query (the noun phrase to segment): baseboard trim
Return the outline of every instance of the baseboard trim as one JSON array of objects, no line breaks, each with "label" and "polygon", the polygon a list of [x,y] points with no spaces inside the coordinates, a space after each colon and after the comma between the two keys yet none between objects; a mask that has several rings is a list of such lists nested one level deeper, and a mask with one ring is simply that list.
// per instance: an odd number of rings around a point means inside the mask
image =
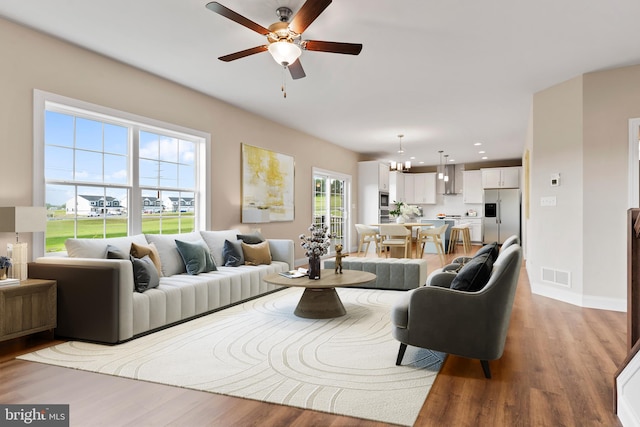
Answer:
[{"label": "baseboard trim", "polygon": [[578,294],[564,289],[549,285],[532,281],[530,277],[530,280],[532,293],[564,302],[574,305],[586,308],[592,308],[604,310],[623,312],[627,312],[627,303],[626,299],[621,299],[595,296]]}]

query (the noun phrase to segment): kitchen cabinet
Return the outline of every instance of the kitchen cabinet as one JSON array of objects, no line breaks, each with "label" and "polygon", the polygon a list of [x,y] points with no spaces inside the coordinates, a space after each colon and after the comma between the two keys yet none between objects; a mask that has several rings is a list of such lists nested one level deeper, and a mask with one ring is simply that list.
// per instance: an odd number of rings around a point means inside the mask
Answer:
[{"label": "kitchen cabinet", "polygon": [[420,174],[414,174],[414,198],[413,203],[422,204],[436,204],[436,173],[422,173]]},{"label": "kitchen cabinet", "polygon": [[389,189],[389,170],[388,165],[375,161],[358,162],[358,223],[369,224],[377,223],[379,221],[380,201],[380,192],[388,193]]},{"label": "kitchen cabinet", "polygon": [[391,203],[394,201],[406,202],[405,189],[405,174],[401,172],[397,171],[392,171],[389,175],[389,199]]},{"label": "kitchen cabinet", "polygon": [[520,188],[520,183],[519,176],[521,167],[508,167],[506,168],[497,168],[481,169],[482,177],[482,185],[484,189],[503,188]]},{"label": "kitchen cabinet", "polygon": [[479,170],[463,171],[463,202],[466,204],[479,204],[483,203],[483,189],[482,172]]},{"label": "kitchen cabinet", "polygon": [[404,179],[404,195],[405,203],[410,203],[408,204],[414,203],[415,191],[415,174],[405,174]]},{"label": "kitchen cabinet", "polygon": [[379,171],[378,176],[378,187],[380,191],[389,191],[389,175],[390,173],[389,166],[383,163],[379,163],[378,166]]},{"label": "kitchen cabinet", "polygon": [[469,224],[470,236],[472,243],[480,243],[483,241],[482,226],[483,226],[482,222],[482,218],[464,218],[456,221],[456,225],[463,224]]}]

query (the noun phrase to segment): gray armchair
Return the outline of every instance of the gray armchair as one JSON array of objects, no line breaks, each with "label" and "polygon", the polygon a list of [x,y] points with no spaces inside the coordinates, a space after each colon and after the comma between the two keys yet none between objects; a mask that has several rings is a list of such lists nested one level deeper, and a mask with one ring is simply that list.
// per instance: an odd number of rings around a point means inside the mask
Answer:
[{"label": "gray armchair", "polygon": [[[486,378],[492,378],[488,361],[499,359],[503,352],[522,260],[522,248],[517,244],[512,244],[501,252],[493,267],[488,283],[478,292],[465,292],[437,286],[426,286],[408,291],[393,307],[391,319],[392,325],[392,336],[401,342],[396,364],[401,364],[407,345],[419,347],[480,360]],[[442,273],[453,278],[454,274]]]}]

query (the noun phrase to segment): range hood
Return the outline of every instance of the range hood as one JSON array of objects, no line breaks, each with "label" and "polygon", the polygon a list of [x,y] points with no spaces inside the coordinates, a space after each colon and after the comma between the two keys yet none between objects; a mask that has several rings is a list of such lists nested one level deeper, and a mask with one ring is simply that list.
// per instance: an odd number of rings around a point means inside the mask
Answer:
[{"label": "range hood", "polygon": [[445,165],[445,176],[448,176],[448,181],[444,181],[444,195],[456,195],[455,176],[455,165]]}]

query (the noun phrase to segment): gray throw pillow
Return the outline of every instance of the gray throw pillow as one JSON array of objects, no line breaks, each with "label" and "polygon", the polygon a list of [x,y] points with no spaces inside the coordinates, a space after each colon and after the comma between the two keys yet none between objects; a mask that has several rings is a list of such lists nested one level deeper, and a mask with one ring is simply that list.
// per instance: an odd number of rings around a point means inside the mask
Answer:
[{"label": "gray throw pillow", "polygon": [[254,232],[250,234],[239,234],[238,233],[237,238],[247,244],[257,244],[261,243],[265,240],[261,233],[257,232]]},{"label": "gray throw pillow", "polygon": [[242,248],[241,244],[243,244],[241,240],[234,242],[225,239],[223,250],[224,265],[228,267],[236,267],[244,264],[245,262]]},{"label": "gray throw pillow", "polygon": [[474,258],[485,254],[490,254],[493,263],[494,262],[495,262],[499,254],[498,242],[492,242],[494,243],[487,244],[478,250],[474,256]]},{"label": "gray throw pillow", "polygon": [[188,242],[177,240],[175,240],[177,249],[183,259],[186,270],[189,275],[195,275],[206,272],[216,271],[217,269],[208,247],[204,241]]},{"label": "gray throw pillow", "polygon": [[488,282],[492,272],[493,264],[489,253],[473,258],[462,267],[453,280],[450,287],[452,289],[463,291],[474,292],[481,290]]},{"label": "gray throw pillow", "polygon": [[133,265],[134,279],[135,291],[139,292],[143,292],[149,289],[157,287],[159,284],[159,276],[156,268],[149,256],[145,256],[142,258],[136,258],[130,255],[130,259]]},{"label": "gray throw pillow", "polygon": [[107,247],[106,258],[109,259],[120,259],[125,260],[129,259],[129,255],[124,253],[117,247],[109,244]]}]

